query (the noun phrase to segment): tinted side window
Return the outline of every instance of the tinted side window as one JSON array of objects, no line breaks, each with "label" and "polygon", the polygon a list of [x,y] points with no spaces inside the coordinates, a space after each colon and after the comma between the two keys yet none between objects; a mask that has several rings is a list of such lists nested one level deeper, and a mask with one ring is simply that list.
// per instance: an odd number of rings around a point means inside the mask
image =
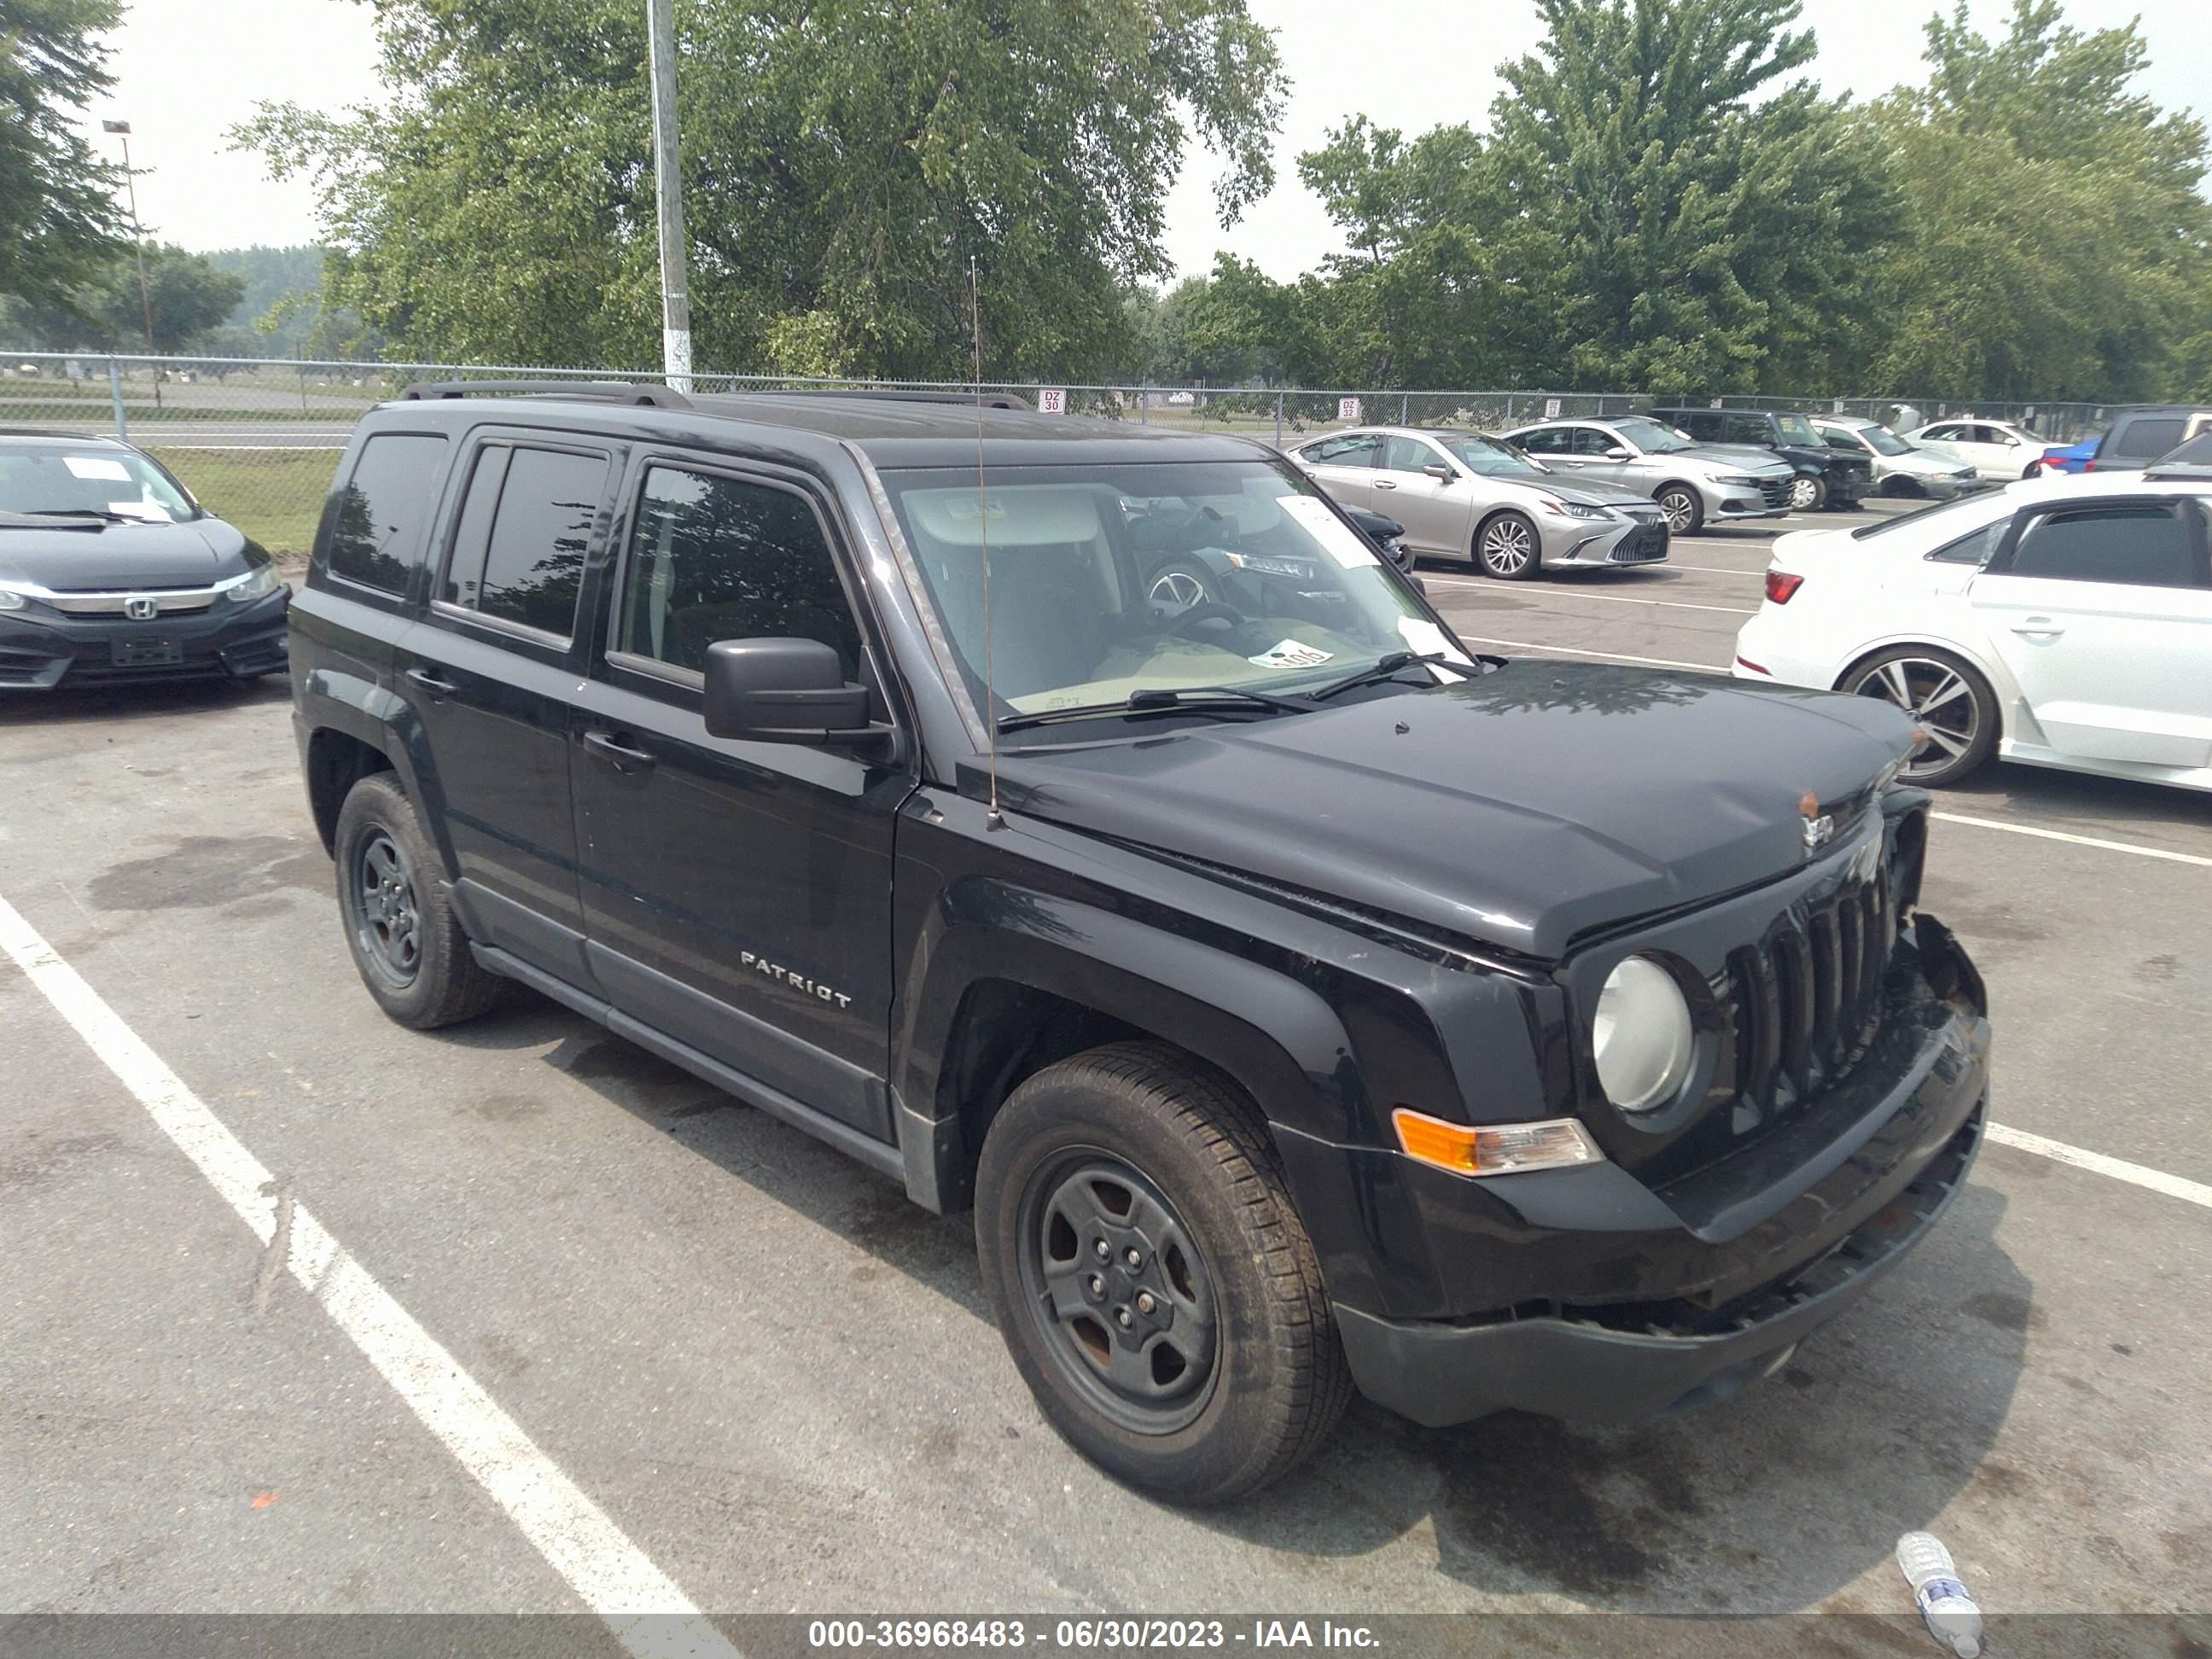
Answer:
[{"label": "tinted side window", "polygon": [[2100,459],[2106,456],[2146,460],[2160,457],[2182,441],[2186,422],[2182,416],[2140,419],[2124,422],[2117,427],[2100,453]]},{"label": "tinted side window", "polygon": [[2176,512],[2164,505],[2110,505],[2046,513],[2030,518],[2013,553],[2011,574],[2054,579],[2170,586],[2194,586],[2190,529]]},{"label": "tinted side window", "polygon": [[1382,465],[1384,470],[1419,473],[1429,465],[1442,463],[1443,459],[1424,441],[1400,435],[1388,439]]},{"label": "tinted side window", "polygon": [[471,477],[442,597],[449,603],[566,638],[572,632],[585,558],[606,480],[608,463],[604,457],[495,444],[481,451]]},{"label": "tinted side window", "polygon": [[1863,453],[1864,447],[1856,437],[1849,433],[1825,428],[1820,434],[1825,443],[1829,448],[1853,453]]},{"label": "tinted side window", "polygon": [[1607,433],[1594,427],[1577,427],[1572,430],[1571,453],[1577,456],[1602,457],[1608,448],[1620,447],[1619,441]]},{"label": "tinted side window", "polygon": [[860,641],[819,520],[806,499],[787,489],[672,466],[653,466],[646,473],[627,563],[615,648],[689,671],[703,671],[708,645],[727,639],[799,636],[835,647],[848,682],[860,678]]},{"label": "tinted side window", "polygon": [[1984,564],[1996,550],[2011,526],[2011,519],[2002,519],[1941,547],[1926,556],[1933,560],[1978,566]]},{"label": "tinted side window", "polygon": [[1720,416],[1705,410],[1662,411],[1656,417],[1664,422],[1676,427],[1698,440],[1708,440],[1718,435]]},{"label": "tinted side window", "polygon": [[1728,441],[1765,447],[1773,441],[1768,422],[1764,416],[1729,416],[1724,423],[1723,429]]},{"label": "tinted side window", "polygon": [[1371,435],[1362,434],[1329,439],[1308,447],[1300,452],[1304,459],[1311,464],[1347,467],[1363,467],[1372,465],[1380,447],[1379,441]]},{"label": "tinted side window", "polygon": [[1560,454],[1567,452],[1568,434],[1564,429],[1553,428],[1529,431],[1511,441],[1526,452],[1537,454]]},{"label": "tinted side window", "polygon": [[340,491],[330,544],[329,569],[340,577],[394,595],[405,592],[411,573],[422,562],[434,502],[431,486],[448,447],[446,437],[428,434],[389,434],[370,436],[363,445],[350,477]]}]

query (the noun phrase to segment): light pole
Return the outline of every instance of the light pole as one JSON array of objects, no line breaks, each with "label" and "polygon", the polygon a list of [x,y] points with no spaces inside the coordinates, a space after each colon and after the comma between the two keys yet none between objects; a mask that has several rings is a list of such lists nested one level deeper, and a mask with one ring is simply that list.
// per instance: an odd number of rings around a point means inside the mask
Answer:
[{"label": "light pole", "polygon": [[664,376],[672,390],[687,394],[692,390],[692,352],[678,143],[675,45],[672,0],[647,0],[659,246],[663,293]]},{"label": "light pole", "polygon": [[[136,204],[135,174],[131,163],[128,139],[132,131],[130,121],[102,120],[102,131],[120,137],[133,234],[146,349],[150,358],[155,353],[149,294],[143,252],[143,231]],[[161,405],[161,378],[158,365],[149,365],[153,371],[156,407]]]}]

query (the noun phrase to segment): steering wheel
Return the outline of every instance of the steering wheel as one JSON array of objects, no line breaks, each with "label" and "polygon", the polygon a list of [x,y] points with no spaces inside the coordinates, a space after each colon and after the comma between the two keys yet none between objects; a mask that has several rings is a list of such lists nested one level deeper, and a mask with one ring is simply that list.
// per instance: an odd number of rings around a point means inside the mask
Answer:
[{"label": "steering wheel", "polygon": [[1223,622],[1233,627],[1243,624],[1246,619],[1244,614],[1220,601],[1206,600],[1193,605],[1177,615],[1169,624],[1164,632],[1173,636],[1188,637],[1194,625],[1212,622]]}]

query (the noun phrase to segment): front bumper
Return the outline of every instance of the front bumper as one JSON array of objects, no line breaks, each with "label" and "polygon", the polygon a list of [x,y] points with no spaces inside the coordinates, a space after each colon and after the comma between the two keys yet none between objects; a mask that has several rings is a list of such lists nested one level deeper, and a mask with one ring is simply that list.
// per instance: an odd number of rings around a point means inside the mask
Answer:
[{"label": "front bumper", "polygon": [[1790,495],[1794,479],[1778,480],[1775,490],[1752,490],[1733,486],[1709,485],[1700,487],[1708,521],[1784,517],[1790,512]]},{"label": "front bumper", "polygon": [[[1653,1187],[1613,1162],[1473,1182],[1416,1164],[1397,1153],[1336,1147],[1276,1130],[1302,1213],[1328,1218],[1342,1202],[1362,1206],[1371,1231],[1359,1255],[1317,1234],[1347,1356],[1363,1393],[1414,1421],[1437,1427],[1509,1408],[1585,1421],[1622,1421],[1670,1413],[1721,1396],[1782,1364],[1807,1334],[1846,1310],[1922,1238],[1961,1186],[1982,1138],[1989,1087],[1990,1032],[1978,979],[1944,929],[1924,918],[1926,971],[1899,976],[1878,1051],[1784,1122],[1720,1164]],[[1433,1284],[1436,1304],[1401,1305],[1413,1282]],[[1402,1276],[1425,1260],[1431,1273]]]},{"label": "front bumper", "polygon": [[1547,568],[1615,568],[1664,562],[1668,556],[1670,535],[1663,517],[1645,520],[1622,519],[1613,522],[1561,520],[1545,514],[1540,521],[1542,566]]},{"label": "front bumper", "polygon": [[289,592],[283,589],[241,606],[220,599],[201,612],[166,614],[142,621],[113,615],[66,615],[47,610],[0,613],[0,692],[182,679],[248,678],[284,669]]}]

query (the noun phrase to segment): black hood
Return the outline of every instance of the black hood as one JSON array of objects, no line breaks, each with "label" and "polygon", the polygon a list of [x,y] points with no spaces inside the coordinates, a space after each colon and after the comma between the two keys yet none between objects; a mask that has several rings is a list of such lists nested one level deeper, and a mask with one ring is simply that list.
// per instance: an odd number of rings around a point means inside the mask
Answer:
[{"label": "black hood", "polygon": [[226,521],[210,517],[179,523],[113,523],[99,520],[33,520],[27,515],[10,514],[0,526],[0,581],[26,582],[55,591],[139,589],[203,586],[248,570],[268,556]]},{"label": "black hood", "polygon": [[1862,810],[1875,781],[1910,752],[1911,725],[1898,709],[1878,700],[1634,669],[1519,661],[1464,684],[1406,691],[1310,714],[1184,730],[1160,739],[1039,754],[1000,750],[1001,799],[1009,810],[1213,863],[1529,956],[1553,960],[1584,932],[1744,888],[1802,866],[1807,857],[1801,800],[1809,791],[1826,811]]}]

